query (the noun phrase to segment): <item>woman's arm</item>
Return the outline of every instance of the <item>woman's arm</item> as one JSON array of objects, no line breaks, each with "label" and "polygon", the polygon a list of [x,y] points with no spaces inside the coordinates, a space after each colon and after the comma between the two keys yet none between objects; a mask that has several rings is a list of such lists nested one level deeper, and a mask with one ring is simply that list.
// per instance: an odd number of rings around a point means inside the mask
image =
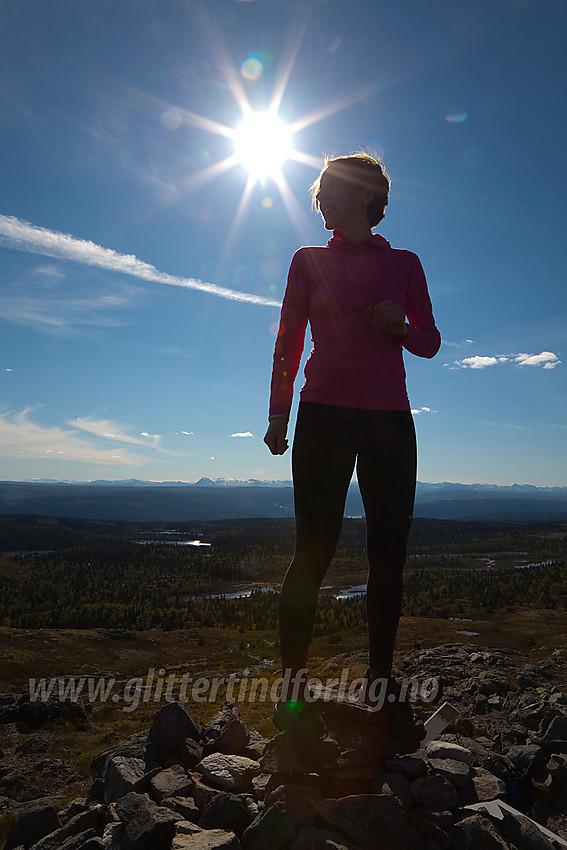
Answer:
[{"label": "woman's arm", "polygon": [[288,448],[287,432],[288,424],[287,418],[282,416],[274,416],[270,421],[264,440],[273,455],[283,455]]},{"label": "woman's arm", "polygon": [[402,341],[407,337],[409,330],[404,311],[395,301],[387,300],[377,304],[366,311],[375,323],[380,324],[392,333]]},{"label": "woman's arm", "polygon": [[285,295],[282,307],[279,329],[275,347],[272,375],[269,415],[283,417],[286,422],[290,412],[293,394],[293,384],[298,371],[304,346],[305,334],[308,318],[308,292],[300,250],[295,254],[290,267]]},{"label": "woman's arm", "polygon": [[408,322],[408,332],[402,343],[407,350],[418,356],[429,358],[433,358],[441,346],[441,336],[436,326],[424,271],[417,255],[412,254],[414,265],[408,288],[406,304],[406,314]]}]

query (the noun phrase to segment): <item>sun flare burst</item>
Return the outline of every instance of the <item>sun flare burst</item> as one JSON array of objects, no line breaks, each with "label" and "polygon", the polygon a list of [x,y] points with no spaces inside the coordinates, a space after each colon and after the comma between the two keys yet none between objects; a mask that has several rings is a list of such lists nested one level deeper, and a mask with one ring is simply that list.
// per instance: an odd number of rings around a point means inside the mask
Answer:
[{"label": "sun flare burst", "polygon": [[274,112],[250,112],[244,119],[236,131],[234,139],[235,152],[237,159],[247,170],[252,179],[278,176],[284,163],[293,154],[292,141],[292,130]]}]

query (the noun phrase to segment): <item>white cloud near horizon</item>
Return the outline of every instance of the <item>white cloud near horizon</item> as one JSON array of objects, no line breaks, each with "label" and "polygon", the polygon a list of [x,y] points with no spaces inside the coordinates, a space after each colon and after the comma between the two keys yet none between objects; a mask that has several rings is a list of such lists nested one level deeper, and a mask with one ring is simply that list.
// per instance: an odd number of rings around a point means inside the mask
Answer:
[{"label": "white cloud near horizon", "polygon": [[544,351],[539,354],[533,355],[522,353],[517,355],[515,359],[518,364],[524,366],[536,366],[540,365],[545,369],[550,369],[560,364],[561,362],[555,354],[550,352]]},{"label": "white cloud near horizon", "polygon": [[127,449],[121,449],[118,456],[116,445],[108,449],[100,448],[93,442],[85,438],[73,429],[66,430],[57,426],[44,426],[33,421],[29,418],[32,408],[27,408],[18,412],[13,411],[0,413],[0,455],[13,458],[22,457],[105,465],[122,465],[138,467],[145,463],[145,458],[129,453]]},{"label": "white cloud near horizon", "polygon": [[438,411],[435,411],[428,407],[424,406],[420,407],[422,408],[411,409],[411,414],[415,415],[423,413],[435,413]]},{"label": "white cloud near horizon", "polygon": [[161,272],[152,265],[143,261],[132,255],[125,255],[87,240],[79,239],[70,235],[38,226],[12,216],[0,215],[0,244],[10,249],[53,257],[132,276],[140,280],[201,291],[231,300],[275,307],[281,306],[281,302],[262,296],[221,287],[215,284],[190,277],[180,277]]},{"label": "white cloud near horizon", "polygon": [[254,436],[251,432],[247,431],[248,432],[237,432],[230,435],[232,437],[241,438],[252,437]]},{"label": "white cloud near horizon", "polygon": [[453,364],[444,364],[453,369],[461,368],[468,369],[483,369],[487,367],[506,363],[510,363],[522,366],[540,366],[544,369],[552,369],[561,364],[561,360],[552,352],[544,351],[539,354],[528,354],[524,353],[505,355],[476,355],[459,360],[454,361]]}]

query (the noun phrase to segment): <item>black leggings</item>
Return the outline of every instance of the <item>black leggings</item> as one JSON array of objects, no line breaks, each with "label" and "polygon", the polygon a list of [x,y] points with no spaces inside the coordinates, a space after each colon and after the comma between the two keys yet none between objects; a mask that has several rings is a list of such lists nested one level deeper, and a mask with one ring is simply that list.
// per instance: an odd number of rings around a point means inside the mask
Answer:
[{"label": "black leggings", "polygon": [[416,443],[413,419],[410,411],[381,411],[347,408],[308,402],[300,402],[292,455],[296,525],[296,546],[294,556],[283,582],[280,599],[280,642],[284,669],[289,668],[295,673],[306,665],[319,589],[333,557],[341,530],[347,492],[355,466],[366,516],[369,571],[366,599],[369,642],[369,662],[371,667],[383,672],[390,671],[401,607],[403,587],[402,574],[413,510],[416,478]]}]

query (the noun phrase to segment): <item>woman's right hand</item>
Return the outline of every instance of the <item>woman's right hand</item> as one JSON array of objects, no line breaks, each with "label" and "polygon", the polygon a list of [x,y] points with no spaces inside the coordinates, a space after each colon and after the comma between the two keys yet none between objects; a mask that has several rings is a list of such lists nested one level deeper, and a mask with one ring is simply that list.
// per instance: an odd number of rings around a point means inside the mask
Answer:
[{"label": "woman's right hand", "polygon": [[286,439],[288,423],[284,417],[274,417],[270,422],[264,438],[264,441],[273,455],[283,455],[288,448],[288,440]]}]

